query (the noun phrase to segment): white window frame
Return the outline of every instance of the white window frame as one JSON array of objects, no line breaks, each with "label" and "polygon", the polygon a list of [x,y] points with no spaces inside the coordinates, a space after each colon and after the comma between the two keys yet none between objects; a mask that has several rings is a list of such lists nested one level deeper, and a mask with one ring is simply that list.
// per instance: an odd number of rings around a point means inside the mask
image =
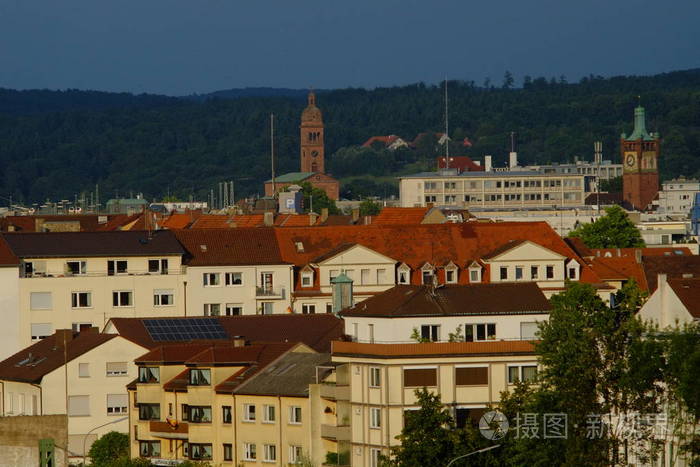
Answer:
[{"label": "white window frame", "polygon": [[[421,324],[420,327],[420,333],[421,339],[425,339],[423,336],[424,332],[423,331],[426,326],[429,330],[429,336],[428,338],[429,342],[440,342],[441,326],[438,324]],[[434,335],[433,331],[435,328],[437,331],[436,335],[437,339],[433,339]]]},{"label": "white window frame", "polygon": [[[435,276],[435,272],[436,272],[434,267],[430,265],[426,265],[421,268],[421,283],[424,285],[431,285],[433,282]],[[430,282],[426,282],[426,275],[428,275],[430,279],[429,278]]]},{"label": "white window frame", "polygon": [[386,268],[379,268],[377,269],[376,270],[376,284],[379,285],[383,285],[387,283],[386,280],[387,275]]},{"label": "white window frame", "polygon": [[370,458],[370,467],[379,467],[379,458],[381,455],[381,449],[375,448],[370,448],[369,452]]},{"label": "white window frame", "polygon": [[36,342],[49,336],[53,335],[53,327],[51,323],[31,323],[30,329],[31,335],[31,341]]},{"label": "white window frame", "polygon": [[203,275],[203,282],[202,280],[203,287],[221,287],[221,279],[220,274],[222,273],[216,272],[204,272]]},{"label": "white window frame", "polygon": [[[128,362],[106,362],[105,369],[105,374],[107,377],[111,377],[126,376],[128,373]],[[124,369],[114,370],[116,369],[110,370],[109,367],[110,364],[116,364],[123,365]]]},{"label": "white window frame", "polygon": [[[107,267],[108,275],[124,275],[128,275],[128,260],[124,259],[117,260],[107,260]],[[124,263],[124,267],[120,272],[119,263]],[[110,264],[112,267],[112,273],[110,274]]]},{"label": "white window frame", "polygon": [[[224,272],[224,282],[225,286],[230,287],[240,287],[244,285],[243,278],[243,272],[237,271],[230,272]],[[235,275],[239,275],[239,283],[234,283],[234,279]]]},{"label": "white window frame", "polygon": [[302,306],[302,314],[316,314],[316,304],[312,303],[303,303]]},{"label": "white window frame", "polygon": [[[225,316],[232,316],[243,315],[244,308],[242,303],[226,303],[225,306]],[[234,313],[233,310],[237,308],[238,310],[239,308],[239,313]]]},{"label": "white window frame", "polygon": [[360,270],[360,281],[359,285],[370,285],[371,281],[371,269],[365,268],[361,269]]},{"label": "white window frame", "polygon": [[264,444],[264,457],[263,462],[276,462],[277,460],[277,456],[276,447],[278,447],[274,444]]},{"label": "white window frame", "polygon": [[[120,308],[127,307],[134,307],[134,295],[132,290],[116,290],[112,292],[112,306]],[[127,294],[128,299],[126,304],[122,303],[122,298],[123,298],[122,294]],[[117,304],[115,304],[115,297],[117,300]]]},{"label": "white window frame", "polygon": [[[86,260],[70,260],[65,262],[66,274],[67,276],[86,275],[87,273]],[[78,272],[76,273],[71,272],[69,265],[74,263],[78,263]]]},{"label": "white window frame", "polygon": [[381,408],[374,407],[370,407],[369,412],[370,417],[369,424],[370,429],[381,429]]},{"label": "white window frame", "polygon": [[[147,261],[148,274],[159,274],[163,275],[168,274],[169,266],[167,258],[149,258]],[[157,262],[157,268],[151,268],[151,261]]]},{"label": "white window frame", "polygon": [[303,450],[302,446],[296,445],[290,445],[289,448],[289,463],[292,464],[300,463],[302,459],[303,455]]},{"label": "white window frame", "polygon": [[[509,273],[509,268],[506,266],[499,266],[499,281],[508,281]],[[505,279],[503,276],[505,271]]]},{"label": "white window frame", "polygon": [[[473,340],[467,342],[483,342],[495,340],[495,338],[489,340],[488,327],[492,325],[494,326],[494,336],[496,336],[497,330],[497,323],[493,322],[489,323],[465,323],[465,341],[467,341],[466,338],[467,334],[466,330],[467,326],[472,328],[472,334]],[[484,329],[484,339],[478,339],[478,327],[483,325]]]},{"label": "white window frame", "polygon": [[[174,289],[154,289],[154,306],[160,307],[173,306],[175,305],[174,300]],[[163,303],[163,297],[171,297],[165,300],[166,302],[168,301],[171,303]]]},{"label": "white window frame", "polygon": [[531,363],[513,364],[508,364],[506,370],[506,378],[509,385],[517,384],[515,380],[511,379],[511,375],[510,372],[511,368],[517,368],[518,375],[517,377],[521,382],[523,379],[523,368],[530,368],[534,367],[536,370],[536,376],[539,372],[538,365],[534,362]]},{"label": "white window frame", "polygon": [[[556,275],[556,270],[555,266],[550,264],[545,266],[545,276],[546,280],[554,280]],[[551,277],[549,274],[550,267],[552,272]]]},{"label": "white window frame", "polygon": [[[404,265],[403,265],[398,268],[397,269],[397,282],[398,284],[407,285],[411,283],[411,271],[409,267]],[[406,274],[405,275],[405,280],[402,280],[402,273]]]},{"label": "white window frame", "polygon": [[525,277],[524,276],[525,267],[522,265],[517,265],[515,266],[514,279],[516,281],[523,281]]},{"label": "white window frame", "polygon": [[266,404],[264,405],[263,406],[263,423],[275,423],[276,421],[276,408],[274,405]]},{"label": "white window frame", "polygon": [[254,443],[243,443],[244,447],[244,456],[243,460],[246,461],[256,461],[257,459],[257,453],[256,444]]},{"label": "white window frame", "polygon": [[[454,284],[458,283],[458,268],[456,267],[447,267],[449,268],[445,268],[445,283],[448,284]],[[452,272],[454,277],[450,280],[448,280],[448,273]]]},{"label": "white window frame", "polygon": [[313,287],[314,283],[314,275],[313,271],[307,271],[309,270],[305,271],[301,271],[301,287],[307,288],[312,287]]},{"label": "white window frame", "polygon": [[288,423],[292,425],[302,425],[302,407],[293,405],[289,407],[289,418]]},{"label": "white window frame", "polygon": [[[540,269],[538,265],[531,265],[530,268],[530,276],[531,280],[539,280],[539,269]],[[534,275],[533,273],[534,271]]]},{"label": "white window frame", "polygon": [[251,423],[256,421],[256,405],[254,404],[244,404],[243,407],[243,422]]},{"label": "white window frame", "polygon": [[[221,312],[221,304],[219,303],[207,303],[203,304],[203,312],[204,316],[220,316]],[[213,311],[216,310],[216,312]]]},{"label": "white window frame", "polygon": [[[128,413],[128,394],[106,394],[106,412],[108,416],[119,415],[123,415]],[[110,396],[117,396],[126,398],[121,404],[117,405],[114,404],[114,401],[112,401],[112,405],[110,405]]]},{"label": "white window frame", "polygon": [[[473,267],[469,268],[469,277],[470,283],[480,283],[481,281],[481,268],[479,267]],[[476,279],[475,280],[474,275],[476,275]]]},{"label": "white window frame", "polygon": [[[72,291],[71,294],[71,308],[76,309],[85,309],[92,308],[92,298],[91,291]],[[85,294],[87,298],[87,305],[84,306],[80,305],[81,299],[80,301],[80,296]]]},{"label": "white window frame", "polygon": [[369,367],[369,387],[376,388],[381,387],[381,367]]}]

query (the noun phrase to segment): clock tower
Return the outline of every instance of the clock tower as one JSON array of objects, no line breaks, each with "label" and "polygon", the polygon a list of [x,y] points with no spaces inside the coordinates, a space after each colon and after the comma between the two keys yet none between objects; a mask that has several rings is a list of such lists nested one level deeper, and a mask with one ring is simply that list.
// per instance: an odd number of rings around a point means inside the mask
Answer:
[{"label": "clock tower", "polygon": [[300,171],[305,172],[324,173],[325,169],[324,164],[324,129],[321,112],[316,105],[316,95],[311,91],[308,95],[308,105],[303,111],[301,116],[300,137],[301,135]]},{"label": "clock tower", "polygon": [[623,168],[623,200],[631,205],[635,210],[646,210],[656,196],[659,189],[658,163],[660,140],[658,133],[648,133],[645,126],[645,112],[643,107],[639,106],[635,108],[634,129],[628,137],[624,132],[621,136],[620,145]]}]

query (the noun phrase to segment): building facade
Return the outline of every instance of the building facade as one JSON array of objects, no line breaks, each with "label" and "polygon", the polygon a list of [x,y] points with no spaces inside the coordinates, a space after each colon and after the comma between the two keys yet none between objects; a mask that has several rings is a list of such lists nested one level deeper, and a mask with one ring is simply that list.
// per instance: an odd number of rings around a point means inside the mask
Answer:
[{"label": "building facade", "polygon": [[658,203],[657,212],[663,214],[672,214],[681,215],[685,217],[689,216],[691,210],[696,196],[700,191],[700,181],[692,179],[679,178],[677,179],[669,180],[662,183],[662,189],[658,194]]}]

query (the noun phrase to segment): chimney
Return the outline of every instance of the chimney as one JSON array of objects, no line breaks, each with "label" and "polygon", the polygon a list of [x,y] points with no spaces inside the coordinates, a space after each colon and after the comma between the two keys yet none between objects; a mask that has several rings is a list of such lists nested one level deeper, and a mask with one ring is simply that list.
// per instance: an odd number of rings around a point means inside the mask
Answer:
[{"label": "chimney", "polygon": [[274,223],[274,213],[272,212],[265,212],[264,215],[264,226],[271,227]]},{"label": "chimney", "polygon": [[329,213],[328,208],[322,208],[321,213],[321,218],[320,222],[323,223],[324,223],[327,221]]},{"label": "chimney", "polygon": [[641,264],[642,262],[642,250],[640,249],[635,249],[635,259],[638,264]]},{"label": "chimney", "polygon": [[484,157],[484,161],[485,171],[487,172],[491,172],[492,170],[492,156],[490,155],[485,155]]},{"label": "chimney", "polygon": [[232,340],[234,347],[242,347],[246,345],[246,342],[244,336],[236,335],[237,336],[232,336]]},{"label": "chimney", "polygon": [[316,223],[318,217],[319,217],[317,213],[313,212],[311,212],[308,214],[309,218],[309,226],[314,226]]},{"label": "chimney", "polygon": [[621,249],[619,248],[616,249],[617,255],[619,257],[621,257]]},{"label": "chimney", "polygon": [[509,165],[510,169],[512,169],[518,166],[517,153],[518,152],[513,151],[509,153]]},{"label": "chimney", "polygon": [[360,212],[359,207],[357,207],[352,209],[352,222],[355,223],[359,220],[359,214]]},{"label": "chimney", "polygon": [[669,323],[668,315],[669,313],[667,309],[668,307],[667,303],[668,301],[666,296],[667,294],[666,290],[667,288],[667,274],[663,273],[659,273],[657,276],[657,292],[659,293],[660,301],[660,305],[659,328],[665,328]]},{"label": "chimney", "polygon": [[72,341],[73,337],[73,329],[57,329],[55,332],[56,339],[55,344],[57,346],[62,346],[64,342],[67,343]]}]

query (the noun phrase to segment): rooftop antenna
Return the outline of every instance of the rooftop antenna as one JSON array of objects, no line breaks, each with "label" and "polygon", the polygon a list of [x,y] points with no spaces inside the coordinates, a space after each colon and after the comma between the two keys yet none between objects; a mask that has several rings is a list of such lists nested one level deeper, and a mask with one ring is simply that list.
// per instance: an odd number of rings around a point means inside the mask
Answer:
[{"label": "rooftop antenna", "polygon": [[275,181],[275,177],[274,154],[274,114],[270,113],[270,129],[271,145],[270,149],[271,153],[271,171],[272,189],[272,193],[273,199],[276,192]]},{"label": "rooftop antenna", "polygon": [[511,131],[510,133],[511,139],[511,152],[515,152],[515,139],[514,141],[515,132]]},{"label": "rooftop antenna", "polygon": [[448,109],[448,98],[447,79],[447,75],[445,78],[445,90],[444,88],[445,96],[445,145],[446,149],[445,156],[445,169],[449,169],[449,132]]}]

